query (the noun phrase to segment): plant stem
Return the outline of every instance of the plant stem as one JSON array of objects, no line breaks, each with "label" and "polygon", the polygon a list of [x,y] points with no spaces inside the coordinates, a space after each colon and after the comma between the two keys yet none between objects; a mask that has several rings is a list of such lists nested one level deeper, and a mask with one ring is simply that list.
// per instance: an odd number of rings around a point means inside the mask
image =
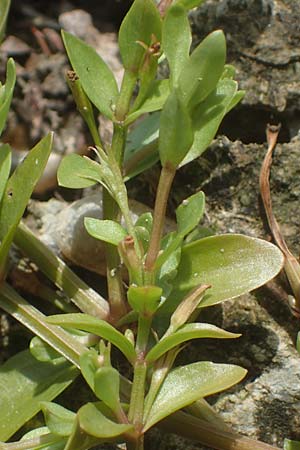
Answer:
[{"label": "plant stem", "polygon": [[150,329],[152,321],[152,317],[146,317],[141,314],[140,314],[138,322],[138,330],[137,335],[136,348],[137,354],[141,354],[145,355],[145,353],[147,348]]},{"label": "plant stem", "polygon": [[[114,131],[112,141],[111,151],[119,167],[122,167],[123,161],[123,157],[127,134],[127,128],[124,124],[124,120],[129,109],[133,92],[136,82],[136,78],[131,72],[125,71],[122,82],[119,98],[116,106],[115,113]],[[109,301],[111,308],[111,321],[114,322],[116,321],[127,313],[127,308],[126,304],[120,265],[120,259],[117,248],[111,244],[106,244],[105,249],[107,265],[107,281],[109,297]],[[103,219],[118,220],[119,213],[119,209],[116,203],[106,191],[103,192]]]},{"label": "plant stem", "polygon": [[128,112],[130,108],[130,104],[135,86],[137,81],[137,75],[129,70],[125,70],[121,86],[120,93],[118,101],[116,105],[115,116],[116,122],[122,123],[125,119]]},{"label": "plant stem", "polygon": [[[153,226],[149,246],[149,251],[148,251],[145,263],[145,270],[150,273],[153,271],[154,267],[160,248],[160,242],[163,229],[168,198],[171,186],[176,172],[175,168],[167,164],[167,165],[163,167],[161,173],[157,191],[154,211]],[[150,282],[149,284],[152,284],[152,280]]]},{"label": "plant stem", "polygon": [[59,258],[28,229],[24,224],[20,223],[15,233],[14,242],[38,267],[55,285],[64,291],[70,299],[81,311],[104,320],[107,320],[109,316],[109,304],[101,295],[97,293],[86,284]]},{"label": "plant stem", "polygon": [[128,416],[129,420],[135,427],[138,433],[142,430],[143,424],[144,392],[145,394],[145,383],[147,370],[147,366],[144,360],[144,355],[140,354],[137,359],[134,369],[134,375],[131,393],[130,404]]},{"label": "plant stem", "polygon": [[[105,244],[105,249],[107,269],[107,275],[108,297],[111,312],[110,319],[113,323],[126,314],[127,310],[121,272],[121,264],[119,254],[117,248],[111,244]],[[118,206],[107,191],[103,190],[103,219],[117,220],[119,212]]]}]

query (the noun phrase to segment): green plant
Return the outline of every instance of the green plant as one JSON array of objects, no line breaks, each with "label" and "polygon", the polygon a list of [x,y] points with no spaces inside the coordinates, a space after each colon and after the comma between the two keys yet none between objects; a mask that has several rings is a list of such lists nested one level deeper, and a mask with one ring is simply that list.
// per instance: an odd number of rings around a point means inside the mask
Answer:
[{"label": "green plant", "polygon": [[[135,0],[120,28],[119,45],[125,71],[120,91],[110,69],[93,49],[72,35],[63,31],[63,39],[74,71],[67,76],[77,107],[87,124],[94,140],[96,161],[76,155],[67,156],[59,167],[58,180],[63,187],[82,188],[98,183],[103,186],[104,220],[85,218],[85,227],[90,234],[106,243],[108,301],[92,291],[22,225],[17,227],[28,197],[18,187],[33,168],[36,158],[28,158],[8,182],[4,182],[0,213],[0,227],[2,274],[4,279],[6,256],[12,239],[71,300],[81,312],[46,317],[18,295],[9,285],[3,282],[0,291],[0,306],[35,333],[30,349],[12,358],[0,370],[0,383],[6,387],[0,395],[3,416],[0,425],[0,438],[5,441],[28,419],[42,408],[46,425],[27,434],[19,443],[0,444],[0,449],[37,448],[74,450],[88,449],[103,442],[125,442],[128,449],[143,450],[144,433],[156,424],[169,428],[175,425],[179,432],[216,448],[232,448],[233,441],[242,448],[253,448],[253,443],[230,432],[205,401],[204,397],[232,386],[245,376],[246,370],[235,365],[198,362],[173,368],[176,357],[186,341],[198,338],[235,338],[239,336],[208,324],[195,322],[201,309],[238,296],[263,284],[277,274],[282,265],[282,253],[270,243],[240,235],[223,235],[197,239],[197,227],[204,213],[205,197],[200,191],[182,202],[176,210],[177,230],[164,235],[163,228],[167,201],[176,170],[199,156],[210,144],[225,114],[239,102],[243,95],[233,78],[234,68],[225,64],[226,54],[225,38],[221,31],[212,32],[190,55],[191,33],[186,11],[202,1],[180,0],[160,3],[158,8],[153,0]],[[125,181],[157,161],[162,165],[154,212],[141,215],[134,224],[130,212]],[[81,371],[96,400],[83,405],[76,413],[51,402]],[[104,147],[95,122],[92,104],[113,123],[114,132],[111,145]],[[126,359],[133,376],[129,379],[115,368],[110,355],[111,345],[116,346]],[[166,56],[170,70],[170,78],[162,81],[156,78],[159,57]],[[12,213],[9,201],[11,190],[23,207]],[[137,119],[154,111],[131,132],[126,146],[128,131]],[[151,138],[146,140],[144,135],[150,121],[153,127]],[[43,156],[45,161],[50,147],[50,138],[46,138]],[[268,449],[267,445],[257,442],[256,449]],[[30,187],[36,178],[30,175]],[[3,162],[0,170],[7,171]]]}]

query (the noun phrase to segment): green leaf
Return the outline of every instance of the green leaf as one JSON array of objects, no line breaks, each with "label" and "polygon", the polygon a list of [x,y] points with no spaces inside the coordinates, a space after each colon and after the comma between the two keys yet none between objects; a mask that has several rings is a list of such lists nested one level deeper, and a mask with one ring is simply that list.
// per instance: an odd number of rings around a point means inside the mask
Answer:
[{"label": "green leaf", "polygon": [[159,129],[160,115],[158,112],[153,114],[149,115],[138,124],[128,135],[125,150],[124,159],[126,175],[126,179],[131,178],[139,173],[143,172],[154,164],[159,160],[158,151],[158,141]]},{"label": "green leaf", "polygon": [[203,216],[205,208],[205,194],[201,191],[197,193],[184,200],[181,204],[176,210],[176,215],[178,230],[178,234],[184,237],[194,229],[199,223]]},{"label": "green leaf", "polygon": [[284,441],[284,450],[300,450],[300,441],[297,441],[286,439]]},{"label": "green leaf", "polygon": [[61,436],[68,436],[71,434],[74,422],[76,415],[75,413],[55,403],[43,401],[41,404],[41,408],[44,415],[45,421],[47,426],[51,433]]},{"label": "green leaf", "polygon": [[1,412],[0,431],[0,440],[5,441],[11,437],[18,429],[41,409],[40,401],[51,401],[70,385],[78,374],[77,370],[67,362],[43,363],[39,362],[26,350],[12,357],[0,367],[0,408]]},{"label": "green leaf", "polygon": [[30,347],[29,347],[31,355],[37,360],[41,362],[50,362],[54,360],[62,357],[61,355],[48,344],[42,340],[42,339],[37,336],[35,336],[30,342]]},{"label": "green leaf", "polygon": [[104,321],[88,315],[86,314],[79,313],[77,314],[65,314],[50,316],[46,319],[49,323],[56,324],[66,328],[75,328],[95,334],[109,341],[121,351],[132,364],[135,361],[136,355],[135,349],[131,343],[118,331],[111,325]]},{"label": "green leaf", "polygon": [[[29,448],[27,441],[30,441],[29,446],[32,441],[30,440],[35,439],[39,439],[41,444],[34,447],[30,447],[30,450],[37,450],[41,449],[46,450],[63,450],[65,446],[66,440],[65,438],[62,438],[52,434],[50,434],[48,427],[40,427],[30,431],[21,437],[20,441],[24,446],[25,448]],[[1,443],[0,448],[2,450]]]},{"label": "green leaf", "polygon": [[75,154],[71,154],[64,157],[61,162],[58,169],[57,176],[59,185],[65,187],[79,189],[89,187],[97,183],[102,183],[102,178],[99,170],[98,163],[97,163],[89,158],[85,157]]},{"label": "green leaf", "polygon": [[135,0],[123,21],[119,30],[119,47],[122,60],[125,69],[137,74],[143,61],[146,51],[140,43],[142,43],[149,47],[152,43],[153,35],[159,42],[161,38],[161,20],[160,15],[156,6],[152,0]]},{"label": "green leaf", "polygon": [[206,307],[231,298],[237,297],[261,286],[276,276],[282,268],[283,256],[277,247],[265,241],[258,239],[236,234],[229,234],[209,237],[191,243],[183,247],[177,275],[173,283],[173,290],[170,296],[161,308],[161,313],[172,313],[179,303],[192,289],[202,284],[207,284],[212,286],[204,297],[199,307]]},{"label": "green leaf", "polygon": [[43,172],[47,162],[52,146],[52,134],[50,134],[43,139],[31,150],[26,158],[16,169],[8,181],[3,196],[0,209],[0,239],[1,243],[0,250],[0,260],[3,265],[7,255],[16,229],[21,219],[27,204],[36,183]]},{"label": "green leaf", "polygon": [[49,325],[46,321],[46,316],[43,314],[19,295],[11,286],[6,283],[2,283],[0,291],[0,307],[5,311],[46,342],[63,356],[75,365],[79,367],[79,357],[82,352],[86,350],[86,347],[79,342],[71,335],[60,328]]},{"label": "green leaf", "polygon": [[10,173],[11,163],[11,150],[9,145],[7,144],[4,144],[0,145],[0,203],[5,190],[6,184]]},{"label": "green leaf", "polygon": [[168,97],[170,92],[169,86],[169,82],[168,78],[163,80],[153,80],[151,87],[148,92],[146,100],[136,109],[130,113],[125,121],[125,126],[130,124],[143,114],[153,112],[162,109]]},{"label": "green leaf", "polygon": [[1,0],[0,3],[0,44],[3,39],[5,34],[6,23],[10,7],[10,0]]},{"label": "green leaf", "polygon": [[128,290],[127,294],[129,303],[133,310],[145,315],[152,314],[157,310],[160,301],[161,299],[162,291],[161,287],[149,285],[145,286],[137,286],[131,285]]},{"label": "green leaf", "polygon": [[101,367],[95,372],[94,383],[94,391],[97,397],[107,406],[114,412],[118,412],[120,408],[120,399],[119,395],[120,383],[120,376],[117,370],[112,367]]},{"label": "green leaf", "polygon": [[214,90],[223,72],[226,55],[226,44],[224,35],[221,30],[217,30],[208,35],[198,46],[191,55],[185,69],[181,73],[179,80],[179,84],[181,89],[183,100],[187,106],[188,104],[190,109],[201,102],[208,96],[210,92]]},{"label": "green leaf", "polygon": [[235,68],[234,66],[229,64],[225,64],[221,79],[222,78],[226,78],[233,79],[235,75]]},{"label": "green leaf", "polygon": [[177,167],[186,155],[193,142],[193,135],[192,124],[187,109],[180,99],[176,91],[174,89],[167,100],[161,113],[159,136],[159,152],[161,163],[164,167],[168,163],[173,167]]},{"label": "green leaf", "polygon": [[119,94],[117,84],[113,74],[111,70],[93,48],[88,45],[73,35],[64,31],[63,30],[62,35],[67,53],[73,68],[80,80],[82,86],[85,92],[91,101],[101,113],[111,119],[113,118],[113,105],[115,105]]},{"label": "green leaf", "polygon": [[[192,124],[194,132],[194,139],[193,144],[184,159],[181,163],[180,166],[184,165],[198,157],[204,152],[213,140],[222,121],[225,115],[228,111],[237,94],[237,84],[235,81],[228,79],[222,79],[218,84],[216,89],[201,103],[197,106],[195,108],[192,115]],[[238,95],[237,101],[241,98]]]},{"label": "green leaf", "polygon": [[198,362],[191,364],[176,368],[169,373],[166,378],[153,404],[143,431],[144,433],[155,424],[176,411],[204,397],[226,389],[237,383],[245,377],[247,371],[239,366],[223,364],[215,364],[211,362]]},{"label": "green leaf", "polygon": [[177,82],[180,75],[188,63],[189,59],[189,55],[192,39],[189,22],[186,11],[181,5],[175,4],[168,9],[163,22],[162,37],[162,48],[168,60],[171,76],[170,78],[172,85],[177,86]]},{"label": "green leaf", "polygon": [[118,223],[114,221],[110,220],[101,220],[88,217],[84,217],[84,224],[87,231],[91,236],[102,241],[107,242],[116,246],[128,235],[127,231]]},{"label": "green leaf", "polygon": [[128,424],[118,424],[114,422],[105,416],[101,409],[101,405],[94,403],[88,403],[80,408],[78,412],[78,417],[79,423],[81,430],[89,435],[97,438],[106,439],[116,438],[117,437],[132,430],[134,425]]},{"label": "green leaf", "polygon": [[241,90],[237,92],[236,93],[233,97],[231,101],[228,105],[226,110],[226,114],[232,109],[243,99],[245,95],[245,91]]},{"label": "green leaf", "polygon": [[239,334],[228,332],[213,325],[204,323],[195,323],[182,326],[176,333],[170,335],[160,340],[148,353],[145,358],[148,363],[152,363],[165,353],[175,347],[183,343],[192,339],[205,338],[218,338],[223,339],[232,338],[236,338],[240,336]]},{"label": "green leaf", "polygon": [[[15,64],[12,58],[10,58],[7,63],[6,78],[6,83],[3,88],[0,83],[0,87],[3,91],[1,96],[0,107],[0,135],[1,135],[5,125],[11,102],[14,88],[16,80],[16,73]],[[0,14],[0,21],[2,19]],[[0,13],[1,11],[1,5],[0,7]]]},{"label": "green leaf", "polygon": [[199,6],[206,0],[178,0],[174,3],[180,5],[181,5],[187,9],[191,9]]},{"label": "green leaf", "polygon": [[98,364],[98,356],[99,356],[97,352],[94,348],[92,348],[80,354],[80,366],[81,372],[86,381],[93,392],[94,390],[94,378]]}]

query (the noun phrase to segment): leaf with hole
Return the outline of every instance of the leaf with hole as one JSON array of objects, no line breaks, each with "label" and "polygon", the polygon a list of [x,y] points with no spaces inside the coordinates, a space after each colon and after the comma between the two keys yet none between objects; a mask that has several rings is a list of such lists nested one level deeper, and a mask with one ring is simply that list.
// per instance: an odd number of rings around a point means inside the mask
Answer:
[{"label": "leaf with hole", "polygon": [[73,68],[80,80],[82,87],[92,103],[93,103],[102,114],[111,119],[113,118],[113,109],[119,95],[117,83],[111,70],[94,49],[73,35],[63,30],[62,35],[67,53]]}]

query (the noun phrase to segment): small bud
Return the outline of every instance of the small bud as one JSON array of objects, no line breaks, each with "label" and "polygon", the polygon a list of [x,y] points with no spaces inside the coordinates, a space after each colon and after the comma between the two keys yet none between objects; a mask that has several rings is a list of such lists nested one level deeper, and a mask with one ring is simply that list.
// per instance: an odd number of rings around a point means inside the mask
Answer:
[{"label": "small bud", "polygon": [[183,300],[179,305],[174,312],[171,317],[169,331],[168,329],[167,333],[168,334],[175,331],[189,320],[190,317],[199,305],[207,289],[211,287],[210,285],[201,285],[197,287],[186,297]]}]

